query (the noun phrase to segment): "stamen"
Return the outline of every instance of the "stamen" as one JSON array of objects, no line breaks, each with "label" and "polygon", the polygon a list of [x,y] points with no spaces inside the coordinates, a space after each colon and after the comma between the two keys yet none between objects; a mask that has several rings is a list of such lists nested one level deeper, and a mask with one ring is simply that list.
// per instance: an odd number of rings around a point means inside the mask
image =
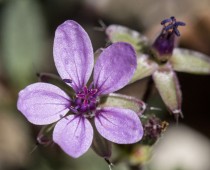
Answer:
[{"label": "stamen", "polygon": [[161,21],[161,25],[165,25],[167,23],[172,22],[171,18],[167,18],[169,19],[163,19],[165,20]]},{"label": "stamen", "polygon": [[88,94],[88,90],[87,86],[84,86],[83,89],[84,94]]},{"label": "stamen", "polygon": [[172,31],[174,32],[176,36],[180,36],[180,33],[178,29],[178,26],[183,26],[187,25],[185,23],[180,21],[176,21],[176,18],[173,16],[169,17],[171,18],[165,19],[161,22],[161,25],[165,26],[163,27],[163,31],[167,32],[171,30]]},{"label": "stamen", "polygon": [[83,98],[81,99],[85,98],[86,95],[82,93],[80,93],[75,96],[78,98]]},{"label": "stamen", "polygon": [[76,98],[75,98],[73,106],[74,106],[74,110],[75,109],[79,112],[81,112],[85,114],[87,114],[91,111],[95,110],[96,109],[96,105],[98,101],[97,100],[97,93],[98,89],[90,88],[89,88],[86,86],[84,86],[79,93],[76,94]]},{"label": "stamen", "polygon": [[98,89],[92,89],[88,92],[92,95],[95,95],[97,93]]},{"label": "stamen", "polygon": [[180,26],[185,26],[186,24],[184,22],[178,21],[175,23],[175,25]]}]

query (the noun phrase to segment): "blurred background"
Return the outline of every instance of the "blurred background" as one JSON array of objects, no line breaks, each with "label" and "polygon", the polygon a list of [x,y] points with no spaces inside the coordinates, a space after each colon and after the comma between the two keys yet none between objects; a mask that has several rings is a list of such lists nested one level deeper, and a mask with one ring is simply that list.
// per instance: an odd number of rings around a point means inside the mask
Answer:
[{"label": "blurred background", "polygon": [[[77,159],[73,159],[64,153],[55,145],[43,146],[39,146],[33,151],[36,143],[36,139],[41,127],[32,125],[17,111],[16,104],[18,92],[26,86],[37,81],[36,73],[45,72],[53,73],[57,74],[54,64],[52,54],[54,33],[57,26],[68,19],[74,20],[81,24],[88,33],[92,41],[95,50],[106,45],[107,39],[103,31],[98,31],[95,27],[100,27],[99,20],[103,21],[106,25],[115,24],[124,25],[147,35],[151,42],[155,39],[161,29],[160,21],[171,16],[176,16],[177,20],[184,21],[187,25],[180,30],[181,36],[179,46],[190,49],[196,50],[204,53],[210,56],[210,0],[204,0],[200,1],[194,0],[97,0],[0,0],[0,170],[99,170],[109,170],[108,166],[104,160],[96,155],[91,149],[83,156]],[[183,109],[184,119],[180,120],[180,125],[173,126],[174,119],[166,111],[158,93],[154,91],[154,95],[151,100],[154,107],[162,108],[163,117],[170,122],[170,126],[166,133],[155,146],[154,155],[150,161],[146,163],[144,170],[210,170],[210,86],[210,76],[198,76],[182,73],[178,73],[178,77],[180,82],[183,95]],[[130,88],[129,93],[140,98],[145,86],[146,79],[134,83]],[[114,166],[115,170],[128,170],[126,163],[130,160],[128,159]],[[118,148],[114,146],[113,157]]]}]

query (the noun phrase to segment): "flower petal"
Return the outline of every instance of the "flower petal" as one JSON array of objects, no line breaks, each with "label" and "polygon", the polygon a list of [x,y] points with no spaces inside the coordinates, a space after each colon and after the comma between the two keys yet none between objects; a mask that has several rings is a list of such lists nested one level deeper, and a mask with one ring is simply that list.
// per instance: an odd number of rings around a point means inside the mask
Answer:
[{"label": "flower petal", "polygon": [[129,82],[133,75],[137,67],[136,56],[135,52],[131,45],[127,43],[122,42],[118,42],[113,44],[104,50],[99,57],[94,68],[94,83],[95,87],[99,89],[99,94],[107,94],[111,92],[113,92],[120,89],[126,85]]},{"label": "flower petal", "polygon": [[87,82],[91,74],[93,67],[94,60],[93,55],[93,51],[91,42],[88,35],[85,31],[79,24],[74,21],[70,20],[68,20],[62,24],[58,27],[55,34],[54,45],[54,59],[56,67],[62,79],[71,79],[72,81],[71,85],[74,89],[76,91],[80,90]]},{"label": "flower petal", "polygon": [[210,57],[206,55],[199,52],[194,51],[185,49],[177,48],[175,50],[174,48],[173,54],[170,60],[171,63],[174,69],[175,70],[177,71],[190,73],[195,74],[210,74]]},{"label": "flower petal", "polygon": [[35,83],[28,86],[24,89],[20,91],[18,100],[17,105],[19,111],[21,111],[28,120],[29,121],[34,124],[41,125],[49,124],[54,122],[58,120],[66,114],[69,110],[68,108],[70,104],[70,99],[68,95],[63,91],[59,88],[53,85],[46,83]]},{"label": "flower petal", "polygon": [[53,134],[53,138],[54,142],[58,144],[67,154],[75,158],[79,157],[87,151],[91,145],[93,138],[93,129],[90,123],[86,118],[78,116],[72,115],[71,115],[64,118],[57,123],[54,130]]},{"label": "flower petal", "polygon": [[136,113],[131,110],[112,107],[105,107],[97,111],[95,119],[95,124],[97,129],[102,136],[107,139],[115,143],[122,144],[126,144],[135,143],[139,141],[142,137],[143,135],[143,129],[139,118]]}]

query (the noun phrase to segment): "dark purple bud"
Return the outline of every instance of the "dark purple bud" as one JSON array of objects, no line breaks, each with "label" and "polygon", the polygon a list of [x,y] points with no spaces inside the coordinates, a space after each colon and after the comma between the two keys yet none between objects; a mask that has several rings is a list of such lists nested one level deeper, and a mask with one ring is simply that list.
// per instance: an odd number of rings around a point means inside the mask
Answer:
[{"label": "dark purple bud", "polygon": [[160,35],[158,36],[152,46],[153,47],[154,57],[158,59],[158,61],[163,62],[167,62],[168,60],[171,56],[172,55],[175,44],[175,42],[176,36],[180,36],[180,33],[178,29],[178,26],[184,26],[185,24],[185,23],[180,21],[176,21],[176,18],[173,16],[169,18],[162,21],[161,24],[162,26],[163,24],[163,28]]},{"label": "dark purple bud", "polygon": [[162,62],[166,62],[172,54],[174,48],[175,40],[175,35],[176,34],[172,33],[169,32],[165,34],[161,33],[157,38],[153,44],[152,46],[155,53],[155,57],[159,60],[158,61]]}]

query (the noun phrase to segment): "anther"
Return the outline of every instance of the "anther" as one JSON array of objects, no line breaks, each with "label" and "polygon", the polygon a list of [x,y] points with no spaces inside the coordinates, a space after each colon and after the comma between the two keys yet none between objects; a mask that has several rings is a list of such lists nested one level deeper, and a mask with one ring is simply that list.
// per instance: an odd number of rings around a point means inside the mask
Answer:
[{"label": "anther", "polygon": [[161,22],[161,26],[162,25],[164,26],[163,31],[169,32],[168,31],[170,30],[174,32],[176,36],[180,36],[180,33],[178,29],[178,26],[183,26],[187,25],[185,23],[180,21],[176,21],[176,18],[173,16],[169,17],[171,18],[165,19]]},{"label": "anther", "polygon": [[167,23],[172,22],[171,18],[167,18],[169,19],[163,19],[165,20],[161,21],[161,25],[165,25]]}]

